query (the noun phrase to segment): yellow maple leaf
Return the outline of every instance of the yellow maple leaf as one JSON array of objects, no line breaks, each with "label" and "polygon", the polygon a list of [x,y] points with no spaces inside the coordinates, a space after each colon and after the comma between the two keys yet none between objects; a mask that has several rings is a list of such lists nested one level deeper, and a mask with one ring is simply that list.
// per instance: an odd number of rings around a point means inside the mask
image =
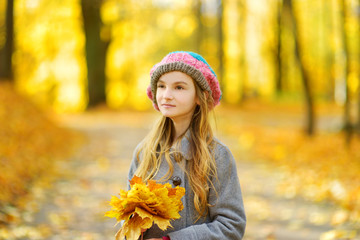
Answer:
[{"label": "yellow maple leaf", "polygon": [[110,202],[112,209],[106,212],[105,216],[112,218],[116,218],[118,222],[124,221],[121,228],[116,235],[116,239],[123,239],[134,240],[138,239],[141,234],[141,229],[148,229],[155,223],[160,229],[165,230],[169,227],[171,227],[170,221],[181,217],[179,213],[183,208],[183,205],[181,199],[185,194],[185,189],[178,186],[173,189],[170,183],[160,184],[153,180],[149,180],[147,184],[144,183],[140,177],[135,176],[130,181],[131,189],[128,191],[120,190],[120,198],[113,196]]}]

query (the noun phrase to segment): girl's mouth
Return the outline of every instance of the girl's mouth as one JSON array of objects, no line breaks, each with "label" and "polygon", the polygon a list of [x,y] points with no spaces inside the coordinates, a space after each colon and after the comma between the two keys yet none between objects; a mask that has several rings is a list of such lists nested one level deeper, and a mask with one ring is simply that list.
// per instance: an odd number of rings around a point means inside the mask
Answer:
[{"label": "girl's mouth", "polygon": [[168,108],[175,107],[175,105],[169,104],[163,104],[161,105],[165,108]]}]

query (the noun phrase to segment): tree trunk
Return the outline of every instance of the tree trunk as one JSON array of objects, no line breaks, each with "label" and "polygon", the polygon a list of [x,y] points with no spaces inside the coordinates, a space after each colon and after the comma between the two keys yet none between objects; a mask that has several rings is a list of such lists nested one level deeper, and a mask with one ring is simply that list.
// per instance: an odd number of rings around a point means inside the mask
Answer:
[{"label": "tree trunk", "polygon": [[350,112],[350,100],[348,82],[348,77],[350,72],[349,57],[349,50],[347,42],[347,38],[345,25],[346,15],[346,5],[345,0],[341,0],[340,4],[341,12],[340,10],[341,18],[341,28],[343,45],[344,49],[344,53],[345,77],[345,95],[344,116],[344,130],[346,134],[346,139],[348,144],[349,143],[351,139],[351,137],[353,133],[353,128],[351,123]]},{"label": "tree trunk", "polygon": [[81,0],[82,13],[83,15],[84,28],[86,40],[86,51],[88,87],[88,95],[89,99],[88,104],[88,109],[102,103],[106,103],[105,85],[106,79],[105,75],[106,55],[107,50],[109,42],[102,41],[100,36],[101,26],[100,9],[102,0],[95,0],[91,1],[87,0]]},{"label": "tree trunk", "polygon": [[202,14],[201,10],[202,6],[202,0],[196,0],[194,4],[194,9],[196,16],[198,27],[197,27],[195,43],[195,48],[197,52],[197,53],[201,54],[201,48],[203,31],[203,27],[201,19],[202,18]]},{"label": "tree trunk", "polygon": [[13,47],[14,25],[13,17],[14,7],[14,1],[12,0],[8,0],[7,2],[6,15],[6,20],[5,24],[6,28],[6,38],[5,43],[2,49],[0,49],[0,81],[3,80],[13,80],[12,61]]},{"label": "tree trunk", "polygon": [[[360,137],[360,90],[358,87],[358,106],[357,113],[358,111],[357,122],[357,133]],[[357,11],[358,23],[358,33],[360,33],[360,0],[358,0],[358,7]],[[360,62],[360,51],[358,55],[358,59]],[[360,80],[360,71],[358,71],[358,77]],[[358,36],[359,38],[359,35]]]},{"label": "tree trunk", "polygon": [[292,29],[294,37],[295,47],[295,55],[298,65],[300,68],[301,75],[302,77],[302,82],[304,89],[305,98],[307,115],[307,122],[306,131],[308,135],[313,135],[314,133],[314,121],[315,117],[314,112],[313,100],[310,83],[310,79],[309,74],[306,69],[303,61],[301,57],[302,50],[299,41],[299,32],[292,4],[292,0],[284,0],[284,7],[288,8],[289,9],[290,17],[292,24]]},{"label": "tree trunk", "polygon": [[283,23],[282,25],[283,19],[282,17],[283,13],[282,2],[278,0],[277,13],[277,42],[275,52],[276,69],[275,71],[276,91],[278,95],[282,93],[283,89],[282,69],[281,52],[282,42],[281,38],[282,32]]},{"label": "tree trunk", "polygon": [[239,81],[241,82],[240,86],[239,93],[241,97],[240,99],[240,103],[244,102],[246,98],[246,92],[248,76],[247,56],[246,51],[246,33],[247,15],[246,0],[239,0],[241,1],[236,1],[237,3],[237,8],[240,16],[239,17],[239,33],[240,31],[239,37],[240,35],[239,44],[241,49],[239,66],[240,72],[240,77]]},{"label": "tree trunk", "polygon": [[[321,25],[324,33],[323,34],[324,36],[322,40],[326,43],[324,43],[325,51],[325,69],[333,69],[334,67],[334,54],[332,50],[331,49],[331,38],[330,38],[326,36],[331,36],[333,35],[333,31],[334,25],[332,20],[333,18],[333,7],[332,5],[333,3],[326,0],[321,0],[322,10]],[[328,83],[327,88],[327,97],[330,101],[334,101],[335,78],[331,71],[326,71],[325,74]]]},{"label": "tree trunk", "polygon": [[219,38],[218,47],[218,53],[219,63],[218,78],[222,89],[224,89],[223,83],[222,79],[224,70],[224,56],[223,33],[223,4],[224,4],[222,0],[219,0],[218,17],[218,40]]}]

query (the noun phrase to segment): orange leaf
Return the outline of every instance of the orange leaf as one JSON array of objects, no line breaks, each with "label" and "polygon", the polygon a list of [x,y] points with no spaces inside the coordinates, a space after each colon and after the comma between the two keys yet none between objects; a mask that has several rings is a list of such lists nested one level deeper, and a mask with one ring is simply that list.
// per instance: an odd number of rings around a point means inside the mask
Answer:
[{"label": "orange leaf", "polygon": [[127,191],[120,190],[120,198],[112,197],[110,204],[113,208],[104,215],[108,217],[114,217],[119,221],[123,220],[124,221],[123,225],[116,235],[116,239],[123,239],[125,236],[127,240],[138,239],[141,234],[141,229],[147,229],[151,227],[153,223],[157,224],[160,229],[165,230],[171,226],[170,221],[181,217],[179,213],[183,208],[181,200],[185,193],[185,189],[178,186],[174,189],[169,183],[163,184],[159,184],[153,180],[149,180],[147,185],[145,185],[140,177],[134,176],[130,183],[131,189]]}]

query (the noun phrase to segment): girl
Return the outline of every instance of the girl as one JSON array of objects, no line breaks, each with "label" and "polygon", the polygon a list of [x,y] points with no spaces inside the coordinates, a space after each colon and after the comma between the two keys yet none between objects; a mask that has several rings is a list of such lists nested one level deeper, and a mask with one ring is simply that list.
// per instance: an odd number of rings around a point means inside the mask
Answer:
[{"label": "girl", "polygon": [[198,240],[225,239],[242,239],[244,234],[246,221],[241,192],[235,161],[229,149],[222,143],[214,137],[208,119],[209,112],[220,102],[221,92],[217,78],[213,70],[200,55],[190,52],[171,52],[159,63],[154,66],[150,72],[151,80],[147,93],[155,108],[161,112],[162,118],[149,134],[136,148],[129,172],[129,180],[135,175],[140,177],[145,181],[152,179],[162,182],[168,182],[175,186],[181,186],[187,190],[182,200],[184,208],[180,213],[181,218],[171,222],[173,227],[163,232],[155,225],[144,231],[144,239]]}]

